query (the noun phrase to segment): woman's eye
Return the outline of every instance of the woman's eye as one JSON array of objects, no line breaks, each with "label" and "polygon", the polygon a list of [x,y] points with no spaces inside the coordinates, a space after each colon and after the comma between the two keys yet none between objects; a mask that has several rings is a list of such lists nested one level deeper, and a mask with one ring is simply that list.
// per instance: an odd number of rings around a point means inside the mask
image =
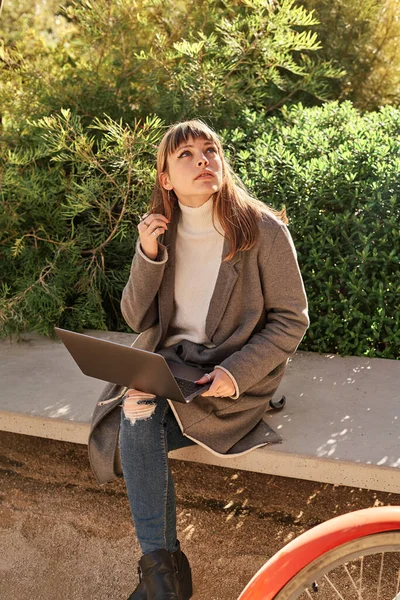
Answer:
[{"label": "woman's eye", "polygon": [[[193,155],[192,154],[191,151],[187,150],[185,151],[183,151],[179,156],[178,154],[178,158],[180,158]],[[208,147],[205,151],[207,153],[217,154],[217,149],[214,147]]]}]

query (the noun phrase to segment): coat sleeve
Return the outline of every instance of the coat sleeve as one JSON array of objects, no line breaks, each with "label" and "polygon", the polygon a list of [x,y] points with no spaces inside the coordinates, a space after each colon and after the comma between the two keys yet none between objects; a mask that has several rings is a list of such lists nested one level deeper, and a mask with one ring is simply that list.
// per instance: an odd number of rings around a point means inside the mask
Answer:
[{"label": "coat sleeve", "polygon": [[241,395],[259,382],[279,365],[294,354],[309,325],[308,306],[305,290],[298,264],[296,251],[289,230],[283,223],[279,223],[279,227],[268,256],[264,256],[262,243],[260,244],[259,263],[259,269],[263,291],[266,311],[266,323],[263,329],[251,336],[247,343],[240,349],[219,364],[224,367],[233,375],[238,385]]},{"label": "coat sleeve", "polygon": [[121,304],[121,311],[124,318],[127,323],[135,332],[139,333],[146,330],[156,323],[158,316],[157,293],[161,284],[166,264],[168,260],[168,253],[166,247],[159,243],[159,252],[155,261],[151,260],[142,252],[139,238],[136,245],[136,251],[132,262],[129,279],[122,293]]}]

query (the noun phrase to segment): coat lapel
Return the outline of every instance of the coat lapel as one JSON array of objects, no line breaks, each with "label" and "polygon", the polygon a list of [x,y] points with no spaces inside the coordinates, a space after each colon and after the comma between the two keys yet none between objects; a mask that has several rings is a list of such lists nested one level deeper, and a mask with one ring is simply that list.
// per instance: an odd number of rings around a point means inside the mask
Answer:
[{"label": "coat lapel", "polygon": [[[205,325],[205,329],[208,339],[211,341],[218,326],[223,316],[239,273],[236,264],[241,260],[240,252],[236,252],[229,262],[221,262],[217,279],[210,303]],[[227,238],[225,238],[223,248],[222,259],[228,255],[230,248],[230,244]]]},{"label": "coat lapel", "polygon": [[[163,244],[167,247],[168,255],[168,260],[159,292],[159,314],[161,334],[161,340],[165,337],[168,327],[173,315],[175,270],[175,246],[177,227],[180,215],[180,209],[175,209],[168,229],[164,235]],[[205,330],[210,342],[223,316],[239,273],[236,266],[241,258],[241,253],[237,252],[230,261],[221,263],[217,279],[210,303],[206,319]],[[225,237],[223,248],[222,259],[228,255],[230,247],[229,241]]]},{"label": "coat lapel", "polygon": [[175,208],[172,214],[170,223],[167,230],[163,235],[162,243],[166,246],[168,253],[168,259],[159,291],[159,314],[161,341],[165,337],[173,314],[174,294],[175,268],[175,246],[177,227],[179,219],[180,209]]}]

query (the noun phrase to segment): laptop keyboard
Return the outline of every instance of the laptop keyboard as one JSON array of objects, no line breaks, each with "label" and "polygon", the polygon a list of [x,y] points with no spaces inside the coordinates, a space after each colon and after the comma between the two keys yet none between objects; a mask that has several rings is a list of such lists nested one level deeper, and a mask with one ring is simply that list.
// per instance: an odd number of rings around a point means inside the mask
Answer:
[{"label": "laptop keyboard", "polygon": [[175,377],[175,379],[184,397],[186,397],[190,395],[199,389],[204,387],[204,384],[197,384],[189,380],[185,380],[177,377]]}]

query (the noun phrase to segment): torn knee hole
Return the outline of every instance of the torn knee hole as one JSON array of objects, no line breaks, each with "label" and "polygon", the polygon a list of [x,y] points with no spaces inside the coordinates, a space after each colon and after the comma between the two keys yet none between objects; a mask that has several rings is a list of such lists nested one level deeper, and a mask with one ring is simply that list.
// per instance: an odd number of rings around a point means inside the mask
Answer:
[{"label": "torn knee hole", "polygon": [[145,420],[150,418],[155,411],[156,405],[154,401],[150,400],[141,400],[137,398],[125,397],[123,405],[123,409],[125,418],[129,420],[133,424],[138,420]]}]

